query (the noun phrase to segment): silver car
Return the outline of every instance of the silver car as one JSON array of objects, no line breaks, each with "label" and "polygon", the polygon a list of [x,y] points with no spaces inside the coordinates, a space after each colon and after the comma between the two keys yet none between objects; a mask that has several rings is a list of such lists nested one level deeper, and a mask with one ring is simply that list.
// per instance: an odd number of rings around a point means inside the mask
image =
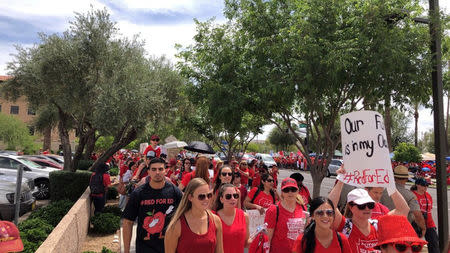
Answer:
[{"label": "silver car", "polygon": [[255,158],[262,164],[264,164],[269,168],[274,165],[277,165],[275,161],[271,155],[269,154],[265,154],[259,153],[255,155]]},{"label": "silver car", "polygon": [[[10,176],[0,175],[0,220],[10,220],[14,219],[15,211],[15,203],[14,205],[16,186],[16,177]],[[21,192],[20,205],[20,209],[19,214],[22,215],[27,212],[35,208],[35,199],[32,195],[32,190],[30,186],[34,187],[33,180],[31,179],[23,178],[22,181]]]},{"label": "silver car", "polygon": [[6,175],[17,176],[17,170],[21,164],[24,166],[24,178],[33,178],[37,190],[34,196],[38,199],[49,199],[50,195],[49,173],[53,171],[58,171],[59,169],[48,167],[41,166],[26,159],[21,157],[15,156],[0,155],[0,173],[4,173]]},{"label": "silver car", "polygon": [[330,177],[332,175],[337,175],[336,171],[340,168],[343,163],[343,160],[339,159],[332,159],[328,167],[327,176],[328,177]]}]

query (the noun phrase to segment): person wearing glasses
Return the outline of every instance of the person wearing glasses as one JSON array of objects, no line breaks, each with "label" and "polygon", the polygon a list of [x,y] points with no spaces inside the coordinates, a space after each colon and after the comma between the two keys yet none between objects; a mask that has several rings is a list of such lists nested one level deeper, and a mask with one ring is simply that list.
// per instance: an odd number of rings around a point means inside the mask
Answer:
[{"label": "person wearing glasses", "polygon": [[223,248],[222,225],[220,218],[208,209],[213,194],[207,182],[201,178],[194,178],[188,184],[180,204],[177,209],[167,229],[166,234],[164,239],[165,251],[167,253],[183,252],[184,253],[223,253]]},{"label": "person wearing glasses", "polygon": [[178,175],[178,181],[177,179],[178,185],[180,184],[182,179],[185,174],[192,172],[192,168],[191,167],[192,163],[190,158],[185,158],[182,163],[182,167],[179,174]]},{"label": "person wearing glasses", "polygon": [[345,253],[350,253],[352,252],[347,238],[341,233],[334,231],[332,227],[335,217],[335,210],[333,202],[329,199],[322,197],[318,197],[310,201],[309,210],[311,217],[311,221],[305,229],[303,234],[298,237],[295,242],[292,251],[294,253],[312,252],[317,253],[336,253],[340,252]]},{"label": "person wearing glasses", "polygon": [[261,214],[265,214],[265,208],[269,208],[273,204],[275,204],[278,198],[278,195],[273,188],[274,181],[272,176],[267,173],[263,173],[261,177],[261,182],[259,187],[253,187],[248,194],[244,201],[245,208],[250,209],[257,209]]},{"label": "person wearing glasses", "polygon": [[209,186],[210,182],[210,175],[209,173],[210,161],[207,157],[201,156],[196,159],[196,168],[195,170],[188,173],[185,173],[182,178],[181,183],[179,183],[178,188],[183,191],[190,181],[191,180],[198,177],[204,179],[208,184]]},{"label": "person wearing glasses", "polygon": [[[220,188],[223,184],[232,184],[234,180],[236,173],[233,173],[231,168],[227,165],[225,165],[225,166],[219,169],[217,176],[214,183],[213,192],[213,197],[211,210],[217,210],[217,205],[216,207],[217,200],[219,195],[218,192]],[[239,200],[236,207],[241,208],[240,197],[240,191],[238,191],[239,196]]]},{"label": "person wearing glasses", "polygon": [[165,177],[166,172],[165,161],[160,158],[153,158],[150,162],[150,167],[148,171],[149,175],[146,180],[146,183],[136,189],[130,194],[129,199],[124,211],[122,224],[123,228],[124,253],[130,253],[130,243],[132,236],[132,228],[135,220],[137,219],[136,252],[164,252],[164,235],[168,224],[175,212],[182,198],[182,192]]},{"label": "person wearing glasses", "polygon": [[249,175],[249,171],[247,161],[243,160],[244,161],[241,161],[239,166],[236,167],[235,173],[240,173],[241,177],[241,184],[245,185],[246,186],[248,185]]},{"label": "person wearing glasses", "polygon": [[265,221],[267,224],[267,233],[270,244],[270,253],[280,253],[291,252],[295,241],[303,231],[306,223],[306,215],[303,209],[303,204],[300,198],[297,198],[298,192],[298,187],[296,181],[291,178],[285,178],[281,184],[281,201],[276,205],[271,205],[266,212]]},{"label": "person wearing glasses", "polygon": [[[354,253],[361,253],[374,252],[370,250],[378,243],[377,231],[378,227],[378,223],[377,219],[371,219],[372,211],[375,207],[375,201],[373,200],[365,189],[358,188],[349,192],[347,196],[347,202],[343,216],[336,206],[344,184],[342,181],[338,181],[327,197],[333,202],[335,209],[335,219],[333,224],[333,228],[342,233],[348,238],[351,248]],[[395,205],[395,209],[391,210],[387,215],[401,215],[406,217],[409,211],[409,208],[405,200],[397,189],[393,190],[387,189],[393,192],[391,195],[392,200]],[[342,167],[336,171],[339,174],[345,174],[345,169]]]},{"label": "person wearing glasses", "polygon": [[244,252],[244,248],[248,247],[249,243],[249,216],[241,209],[236,207],[240,197],[237,188],[233,185],[228,183],[226,184],[222,184],[218,192],[218,197],[216,200],[217,211],[216,212],[221,219],[223,232],[223,245],[225,253],[240,253]]},{"label": "person wearing glasses", "polygon": [[423,246],[428,243],[418,237],[415,231],[409,222],[406,217],[402,216],[392,215],[387,215],[379,218],[378,223],[379,228],[378,231],[378,242],[374,249],[381,250],[382,253],[415,253],[422,252]]},{"label": "person wearing glasses", "polygon": [[161,149],[160,146],[158,146],[160,139],[158,135],[155,134],[151,136],[150,141],[150,145],[145,149],[143,154],[146,159],[146,160],[150,160],[155,157],[160,157],[161,153]]}]

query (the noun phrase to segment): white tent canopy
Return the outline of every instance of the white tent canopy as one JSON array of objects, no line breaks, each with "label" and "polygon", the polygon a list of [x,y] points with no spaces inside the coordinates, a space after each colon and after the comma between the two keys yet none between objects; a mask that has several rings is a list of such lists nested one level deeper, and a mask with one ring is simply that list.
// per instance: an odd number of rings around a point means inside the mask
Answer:
[{"label": "white tent canopy", "polygon": [[168,149],[181,148],[182,148],[188,145],[186,142],[180,141],[175,141],[167,143],[164,146],[164,148]]}]

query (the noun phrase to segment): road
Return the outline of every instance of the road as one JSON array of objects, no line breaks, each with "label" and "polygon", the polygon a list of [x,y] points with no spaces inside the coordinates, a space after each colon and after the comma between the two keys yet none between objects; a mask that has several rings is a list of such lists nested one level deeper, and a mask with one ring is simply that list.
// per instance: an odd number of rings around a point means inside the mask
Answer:
[{"label": "road", "polygon": [[[334,175],[329,178],[324,178],[321,185],[321,189],[320,196],[327,196],[330,191],[334,185],[336,178]],[[435,188],[428,188],[428,192],[432,197],[433,200],[432,217],[437,226],[438,221],[437,210],[437,197]],[[301,171],[300,173],[304,176],[304,185],[309,189],[311,194],[313,187],[312,178],[309,172]],[[295,172],[299,172],[300,171],[296,170],[297,171],[285,169],[280,169],[280,173],[278,179],[280,186],[282,180],[287,177],[291,174]],[[447,204],[450,208],[450,198],[447,198]],[[447,210],[450,212],[450,209]]]}]

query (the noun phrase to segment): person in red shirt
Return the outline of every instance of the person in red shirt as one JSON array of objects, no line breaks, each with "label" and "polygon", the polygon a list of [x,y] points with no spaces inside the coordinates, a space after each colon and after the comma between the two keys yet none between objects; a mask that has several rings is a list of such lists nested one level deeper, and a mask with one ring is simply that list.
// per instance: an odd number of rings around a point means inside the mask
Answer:
[{"label": "person in red shirt", "polygon": [[248,192],[247,187],[241,184],[241,177],[240,173],[234,173],[234,179],[232,182],[232,184],[236,186],[240,193],[240,205],[243,210],[244,208],[244,201],[248,194]]},{"label": "person in red shirt", "polygon": [[305,206],[307,206],[311,200],[311,198],[310,193],[308,189],[303,183],[304,178],[302,174],[298,173],[294,173],[290,175],[290,178],[292,178],[295,180],[296,180],[298,188],[299,188],[299,194],[301,197]]},{"label": "person in red shirt", "polygon": [[90,178],[91,199],[92,199],[94,206],[94,214],[100,213],[102,212],[106,202],[106,194],[109,186],[111,185],[110,176],[107,172],[110,168],[104,163],[98,166],[95,172],[93,172]]},{"label": "person in red shirt", "polygon": [[178,162],[177,161],[175,158],[173,158],[169,161],[168,168],[166,173],[166,177],[170,178],[171,181],[176,185],[178,185],[177,181],[178,175],[180,171],[176,168]]},{"label": "person in red shirt", "polygon": [[178,188],[183,191],[184,189],[188,184],[191,179],[198,177],[202,178],[209,184],[210,184],[210,180],[209,173],[208,168],[209,170],[210,163],[209,158],[203,156],[196,159],[196,167],[195,171],[193,171],[184,175],[181,181],[181,183],[179,183]]},{"label": "person in red shirt", "polygon": [[266,212],[265,221],[267,224],[267,232],[270,243],[270,253],[280,253],[291,252],[295,241],[303,231],[306,223],[306,216],[301,205],[297,203],[298,187],[296,181],[291,178],[286,178],[281,182],[282,197],[280,202],[276,205],[271,205]]},{"label": "person in red shirt", "polygon": [[216,200],[215,206],[217,206],[217,215],[221,218],[223,233],[223,244],[224,252],[229,253],[240,253],[244,252],[244,248],[248,247],[249,243],[249,216],[241,209],[236,207],[239,200],[239,195],[238,190],[233,184],[224,184],[219,188],[218,195],[219,196]]},{"label": "person in red shirt", "polygon": [[150,145],[145,149],[143,155],[147,158],[145,159],[150,160],[155,157],[160,157],[161,153],[161,149],[158,145],[160,139],[158,135],[152,135],[150,139]]},{"label": "person in red shirt", "polygon": [[189,183],[178,207],[172,219],[167,228],[164,240],[165,252],[170,253],[180,252],[187,253],[223,253],[222,223],[219,217],[211,212],[208,208],[213,194],[207,182],[201,178],[194,178]]},{"label": "person in red shirt", "polygon": [[316,253],[326,253],[343,252],[350,253],[352,252],[347,238],[341,233],[337,232],[332,229],[332,225],[335,217],[334,206],[331,200],[323,197],[317,197],[311,201],[309,211],[311,214],[311,221],[304,231],[296,240],[293,247],[292,252],[299,253],[313,252]]},{"label": "person in red shirt", "polygon": [[366,187],[365,189],[367,190],[369,195],[375,202],[375,206],[373,210],[372,209],[372,214],[371,219],[375,219],[381,216],[385,215],[389,213],[389,209],[384,205],[380,203],[381,198],[383,194],[384,188],[385,187]]},{"label": "person in red shirt", "polygon": [[272,176],[274,180],[274,187],[276,190],[277,186],[277,180],[279,172],[279,170],[276,164],[270,167],[270,173]]},{"label": "person in red shirt", "polygon": [[436,226],[433,219],[432,214],[432,207],[433,201],[431,195],[427,192],[427,188],[430,184],[423,178],[419,178],[415,180],[415,184],[411,189],[417,198],[422,213],[425,219],[426,223],[425,239],[428,243],[427,248],[428,246],[428,252],[439,252],[439,243]]},{"label": "person in red shirt", "polygon": [[248,194],[244,201],[245,208],[250,209],[258,209],[261,214],[265,214],[265,208],[269,208],[271,205],[275,204],[278,197],[276,192],[274,191],[273,186],[274,182],[273,177],[266,173],[262,175],[261,183],[259,187],[253,187]]},{"label": "person in red shirt", "polygon": [[245,185],[246,186],[248,185],[249,173],[247,161],[243,160],[244,161],[241,161],[239,166],[236,166],[236,170],[234,172],[240,173],[241,177],[241,184]]},{"label": "person in red shirt", "polygon": [[257,161],[258,160],[254,159],[248,164],[249,173],[249,177],[248,184],[249,187],[252,187],[253,179],[255,175],[256,171],[256,165]]}]

